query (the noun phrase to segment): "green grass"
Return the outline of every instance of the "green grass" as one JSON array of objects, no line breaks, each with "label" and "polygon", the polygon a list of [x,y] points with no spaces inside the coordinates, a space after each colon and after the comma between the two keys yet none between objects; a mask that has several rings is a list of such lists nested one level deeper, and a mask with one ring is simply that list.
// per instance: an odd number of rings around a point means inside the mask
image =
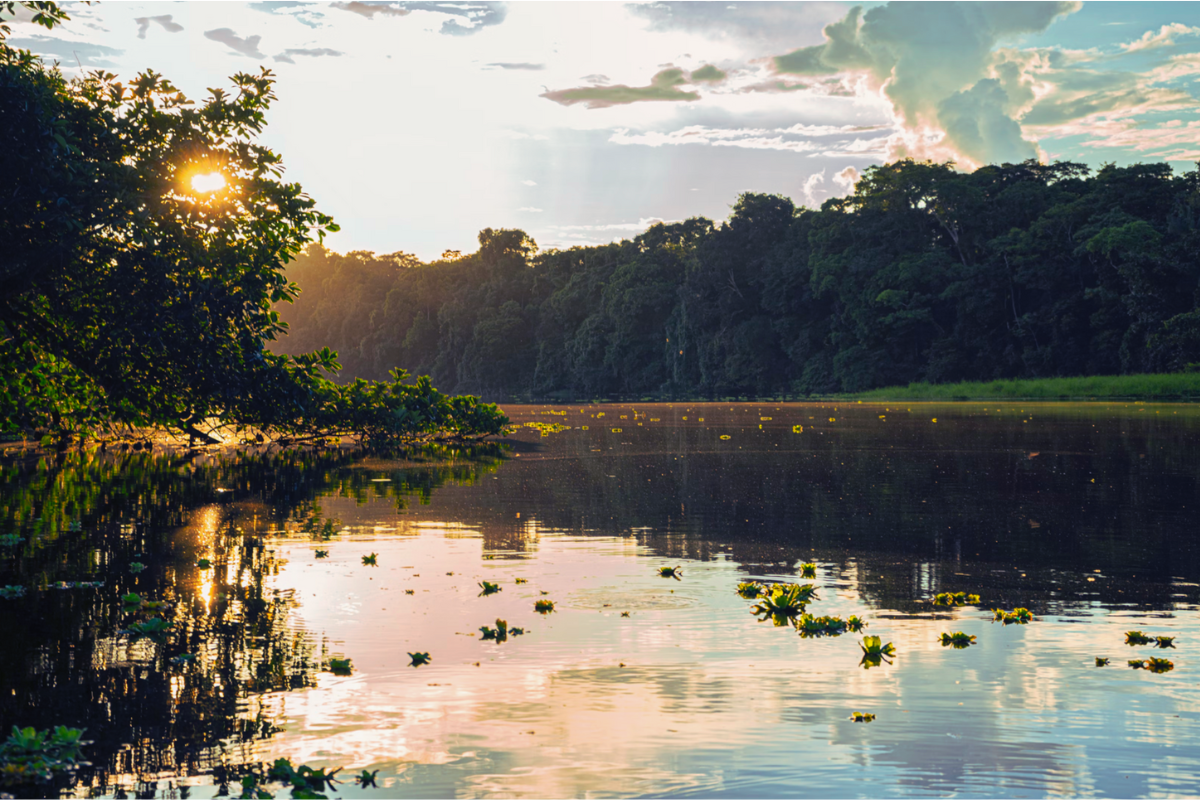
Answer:
[{"label": "green grass", "polygon": [[887,387],[843,396],[851,399],[870,400],[993,400],[997,399],[1030,400],[1128,399],[1149,400],[1200,400],[1200,372],[1183,373],[1002,380],[945,384],[912,383],[907,386]]}]

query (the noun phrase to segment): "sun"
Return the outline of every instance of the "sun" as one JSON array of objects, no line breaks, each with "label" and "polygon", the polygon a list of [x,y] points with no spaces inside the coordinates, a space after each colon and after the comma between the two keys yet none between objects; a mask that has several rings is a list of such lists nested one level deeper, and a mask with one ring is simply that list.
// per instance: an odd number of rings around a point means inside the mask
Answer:
[{"label": "sun", "polygon": [[191,182],[192,189],[198,193],[212,193],[226,186],[226,181],[224,175],[219,172],[199,174],[192,177]]}]

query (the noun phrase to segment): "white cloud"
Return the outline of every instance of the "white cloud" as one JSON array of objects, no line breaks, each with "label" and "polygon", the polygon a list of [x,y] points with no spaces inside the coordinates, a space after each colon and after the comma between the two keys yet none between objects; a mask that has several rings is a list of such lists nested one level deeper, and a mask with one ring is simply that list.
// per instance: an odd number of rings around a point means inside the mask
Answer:
[{"label": "white cloud", "polygon": [[851,165],[846,167],[834,175],[833,181],[846,192],[852,192],[861,175],[858,169]]},{"label": "white cloud", "polygon": [[1170,46],[1175,44],[1175,37],[1182,36],[1194,36],[1200,34],[1200,27],[1192,27],[1177,22],[1163,25],[1157,33],[1153,31],[1146,31],[1139,39],[1119,45],[1126,52],[1134,52]]},{"label": "white cloud", "polygon": [[825,190],[821,188],[825,181],[825,175],[824,170],[818,173],[814,173],[807,178],[804,184],[803,193],[804,200],[806,205],[812,208],[819,208],[820,202],[816,195],[818,191],[822,194],[826,194]]},{"label": "white cloud", "polygon": [[527,179],[522,181],[522,184],[528,186],[538,186],[537,182],[532,180]]},{"label": "white cloud", "polygon": [[538,213],[542,213],[544,209],[533,207],[522,207],[517,210],[523,212]]}]

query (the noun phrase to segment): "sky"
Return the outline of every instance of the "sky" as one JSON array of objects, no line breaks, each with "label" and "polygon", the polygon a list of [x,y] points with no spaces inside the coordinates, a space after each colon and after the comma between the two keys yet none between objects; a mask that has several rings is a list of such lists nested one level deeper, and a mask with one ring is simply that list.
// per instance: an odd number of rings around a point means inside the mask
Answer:
[{"label": "sky", "polygon": [[17,17],[9,41],[58,62],[68,76],[99,68],[127,79],[148,68],[162,74],[198,103],[237,72],[269,68],[279,81],[262,142],[282,154],[289,180],[297,181],[342,228],[325,241],[337,251],[409,252],[429,261],[447,249],[474,252],[481,228],[520,228],[546,250],[634,237],[652,223],[701,216],[724,221],[742,191],[778,193],[810,207],[849,192],[865,168],[904,157],[954,162],[962,169],[1032,158],[1102,164],[1168,161],[1178,172],[1195,168],[1200,148],[1200,2],[886,2],[500,2],[419,0],[350,2],[184,2],[64,4],[72,20],[49,32]]}]

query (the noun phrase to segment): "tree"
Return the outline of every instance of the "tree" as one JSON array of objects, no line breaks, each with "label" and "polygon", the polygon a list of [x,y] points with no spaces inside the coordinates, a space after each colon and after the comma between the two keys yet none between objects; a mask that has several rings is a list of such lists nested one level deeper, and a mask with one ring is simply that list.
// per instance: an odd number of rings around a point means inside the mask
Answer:
[{"label": "tree", "polygon": [[[105,426],[160,426],[207,438],[196,426],[203,419],[309,433],[325,407],[347,402],[323,376],[338,369],[336,355],[327,348],[294,357],[270,353],[265,347],[286,329],[271,304],[293,299],[299,291],[282,270],[307,242],[338,229],[298,184],[284,182],[281,157],[256,142],[274,95],[271,71],[233,76],[234,94],[216,88],[197,106],[158,73],[145,71],[127,86],[100,70],[71,81],[27,52],[6,45],[7,27],[0,30],[0,115],[8,181],[0,206],[0,410],[5,428],[52,432],[66,439]],[[68,17],[52,3],[25,3],[48,28]],[[0,11],[13,14],[15,3],[3,2]]]}]

